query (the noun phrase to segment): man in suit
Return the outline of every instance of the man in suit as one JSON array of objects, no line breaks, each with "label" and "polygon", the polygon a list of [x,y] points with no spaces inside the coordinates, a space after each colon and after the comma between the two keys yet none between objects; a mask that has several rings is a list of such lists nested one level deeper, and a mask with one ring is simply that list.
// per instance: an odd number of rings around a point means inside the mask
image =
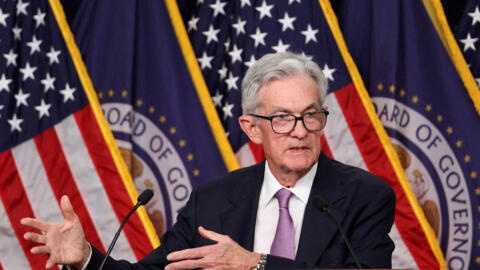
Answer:
[{"label": "man in suit", "polygon": [[[362,170],[331,160],[321,152],[320,139],[329,113],[323,105],[326,93],[327,82],[318,66],[307,58],[293,53],[279,53],[264,56],[248,70],[242,83],[242,105],[244,114],[239,119],[240,127],[254,143],[262,144],[267,160],[254,166],[238,170],[202,185],[194,189],[187,204],[180,212],[175,226],[162,237],[160,246],[136,264],[108,259],[104,269],[194,269],[199,268],[232,269],[269,269],[315,267],[355,267],[354,262],[334,222],[325,212],[316,208],[312,202],[318,198],[327,203],[330,211],[343,226],[362,267],[390,268],[394,245],[388,235],[394,220],[395,198],[393,190],[382,180]],[[67,197],[62,197],[61,207],[65,217],[64,224],[53,224],[34,219],[22,219],[23,224],[40,230],[46,234],[27,233],[24,238],[42,244],[32,249],[33,254],[50,254],[47,266],[65,264],[78,269],[97,269],[104,255],[88,243],[78,220]]]}]

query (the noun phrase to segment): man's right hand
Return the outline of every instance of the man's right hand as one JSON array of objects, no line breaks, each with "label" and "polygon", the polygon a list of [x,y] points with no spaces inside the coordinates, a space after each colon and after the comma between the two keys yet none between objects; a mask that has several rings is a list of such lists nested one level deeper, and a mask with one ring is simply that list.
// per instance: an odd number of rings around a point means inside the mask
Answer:
[{"label": "man's right hand", "polygon": [[42,233],[28,232],[23,235],[25,239],[42,245],[33,247],[30,251],[34,254],[48,254],[49,258],[46,264],[46,268],[50,268],[56,264],[63,264],[77,269],[81,269],[88,259],[90,254],[90,247],[85,238],[84,232],[78,217],[74,212],[68,196],[62,196],[61,201],[61,210],[65,221],[61,224],[50,223],[32,218],[22,218],[20,223],[40,231]]}]

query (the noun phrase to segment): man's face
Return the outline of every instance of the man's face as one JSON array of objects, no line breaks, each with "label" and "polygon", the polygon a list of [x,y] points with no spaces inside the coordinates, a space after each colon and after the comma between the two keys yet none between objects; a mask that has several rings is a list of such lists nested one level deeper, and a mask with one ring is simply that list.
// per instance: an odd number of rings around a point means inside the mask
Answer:
[{"label": "man's face", "polygon": [[[323,131],[317,131],[315,132],[306,130],[302,122],[298,120],[295,127],[290,133],[284,134],[276,134],[272,129],[270,121],[263,119],[258,119],[258,135],[265,152],[270,168],[274,174],[290,173],[294,172],[304,176],[317,160],[321,150],[321,143],[320,138]],[[311,111],[320,111],[321,107],[315,81],[310,77],[306,75],[294,75],[279,79],[275,79],[262,86],[259,91],[258,97],[261,102],[256,114],[267,116],[271,116],[283,114],[292,114],[299,116]]]}]

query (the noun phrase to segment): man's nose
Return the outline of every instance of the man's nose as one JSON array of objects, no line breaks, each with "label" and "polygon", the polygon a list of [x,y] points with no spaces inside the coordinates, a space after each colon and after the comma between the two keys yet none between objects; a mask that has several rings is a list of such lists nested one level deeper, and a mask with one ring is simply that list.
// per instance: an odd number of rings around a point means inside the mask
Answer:
[{"label": "man's nose", "polygon": [[296,123],[293,130],[290,132],[290,136],[301,138],[305,138],[308,133],[308,131],[305,127],[302,120],[300,119],[299,118],[296,122]]}]

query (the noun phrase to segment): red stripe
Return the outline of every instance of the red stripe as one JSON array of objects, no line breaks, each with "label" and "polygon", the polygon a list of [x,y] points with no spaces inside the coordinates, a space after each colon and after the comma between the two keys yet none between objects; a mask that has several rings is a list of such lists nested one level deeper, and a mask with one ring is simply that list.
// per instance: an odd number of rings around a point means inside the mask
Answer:
[{"label": "red stripe", "polygon": [[81,222],[82,223],[85,234],[87,240],[104,253],[105,249],[96,230],[93,222],[77,186],[75,182],[58,137],[55,131],[54,127],[44,130],[40,135],[36,136],[34,140],[51,186],[57,200],[59,202],[62,195],[68,195],[73,207]]},{"label": "red stripe", "polygon": [[381,143],[379,138],[373,126],[353,84],[350,84],[339,90],[335,91],[335,95],[354,138],[369,171],[374,174],[383,179],[391,185],[397,195],[396,216],[395,221],[401,236],[420,269],[438,269],[439,265],[432,251],[421,226],[412,209]]},{"label": "red stripe", "polygon": [[13,229],[28,260],[32,269],[43,269],[49,256],[45,255],[41,255],[41,256],[30,253],[30,249],[36,245],[23,239],[23,235],[28,231],[32,231],[29,228],[20,224],[20,219],[24,217],[35,217],[23,185],[19,176],[17,170],[11,151],[6,151],[0,154],[0,167],[2,171],[0,179],[0,196],[8,217]]},{"label": "red stripe", "polygon": [[[89,153],[105,189],[114,210],[120,223],[133,206],[133,202],[129,198],[127,191],[115,165],[108,147],[97,123],[90,106],[87,106],[74,114],[76,120],[86,144]],[[153,247],[148,238],[144,227],[137,213],[130,217],[130,218],[124,229],[125,234],[138,260],[142,258],[151,251]]]},{"label": "red stripe", "polygon": [[333,159],[334,158],[330,148],[326,139],[324,135],[322,135],[321,138],[321,148],[324,153],[329,157]]},{"label": "red stripe", "polygon": [[257,144],[250,141],[249,140],[248,144],[251,152],[254,158],[256,163],[258,163],[262,162],[265,158],[265,156],[262,145],[261,144]]}]

